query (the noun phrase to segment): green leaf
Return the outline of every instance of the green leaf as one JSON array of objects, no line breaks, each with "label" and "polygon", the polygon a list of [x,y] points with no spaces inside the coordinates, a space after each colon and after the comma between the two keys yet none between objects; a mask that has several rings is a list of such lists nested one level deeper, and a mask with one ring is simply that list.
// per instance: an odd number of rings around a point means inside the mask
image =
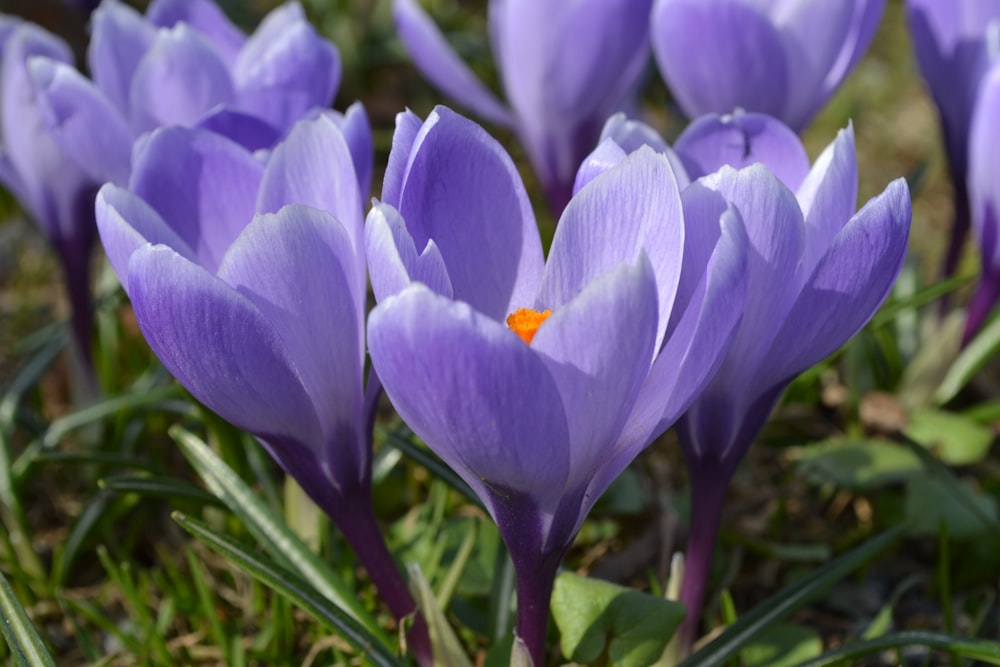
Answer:
[{"label": "green leaf", "polygon": [[838,487],[858,491],[869,490],[905,479],[922,471],[923,467],[918,456],[904,446],[884,440],[853,440],[833,439],[794,449],[790,455],[798,464],[799,472],[812,482],[820,484],[833,484]]},{"label": "green leaf", "polygon": [[575,662],[585,664],[593,663],[606,653],[611,664],[623,667],[643,667],[656,661],[684,618],[685,610],[682,604],[599,580],[585,577],[564,571],[557,577],[551,603],[552,614],[561,634],[560,643],[564,655]]},{"label": "green leaf", "polygon": [[1000,318],[994,318],[966,345],[952,365],[934,395],[935,402],[940,405],[946,403],[956,396],[959,392],[1000,350]]},{"label": "green leaf", "polygon": [[434,656],[436,664],[448,665],[450,667],[472,667],[462,646],[447,620],[444,612],[439,605],[431,588],[418,565],[411,563],[407,568],[409,579],[420,611],[427,623]]},{"label": "green leaf", "polygon": [[157,388],[134,391],[110,398],[71,413],[52,422],[43,437],[43,448],[53,448],[67,434],[72,431],[102,420],[121,412],[128,412],[143,408],[155,409],[161,411],[170,411],[188,415],[194,415],[194,409],[188,402],[175,400],[182,396],[180,388],[175,384]]},{"label": "green leaf", "polygon": [[392,645],[370,614],[363,608],[357,596],[269,507],[260,497],[256,494],[200,439],[188,431],[175,427],[169,432],[214,495],[225,504],[239,517],[272,557],[286,567],[298,573],[316,590],[348,613],[386,646]]},{"label": "green leaf", "polygon": [[766,630],[796,610],[820,596],[832,585],[867,562],[894,541],[901,533],[904,527],[896,526],[832,561],[822,568],[787,587],[746,614],[700,650],[683,661],[680,667],[717,667],[723,665],[745,647],[754,641]]},{"label": "green leaf", "polygon": [[909,646],[923,646],[948,652],[955,656],[983,662],[994,665],[1000,665],[1000,643],[984,640],[970,639],[923,631],[907,631],[849,644],[827,652],[818,657],[800,664],[799,667],[825,667],[829,665],[842,665],[859,664],[858,659],[868,655]]},{"label": "green leaf", "polygon": [[216,532],[203,523],[174,511],[172,518],[187,531],[256,579],[286,598],[325,626],[338,632],[376,667],[402,667],[406,664],[398,658],[383,644],[382,640],[371,633],[352,616],[296,575],[277,564],[251,553],[247,548],[228,537]]},{"label": "green leaf", "polygon": [[948,534],[955,539],[974,538],[994,531],[998,515],[996,503],[991,496],[979,492],[969,483],[959,480],[950,481],[935,477],[915,477],[907,482],[904,508],[909,522],[909,534],[932,536],[938,534],[942,522],[947,525]]},{"label": "green leaf", "polygon": [[936,410],[927,409],[918,411],[912,414],[909,421],[908,432],[913,439],[933,451],[941,461],[950,465],[967,465],[981,461],[989,451],[993,438],[992,430],[963,415]]},{"label": "green leaf", "polygon": [[184,480],[163,477],[143,476],[117,476],[98,480],[98,487],[121,494],[132,493],[149,497],[156,497],[177,500],[193,500],[203,504],[221,506],[221,501],[213,495],[194,485]]},{"label": "green leaf", "polygon": [[790,624],[775,624],[759,634],[742,652],[745,667],[791,667],[821,654],[823,650],[823,644],[821,638],[814,630],[800,625]]},{"label": "green leaf", "polygon": [[16,664],[20,667],[55,667],[55,662],[41,638],[32,624],[25,610],[4,576],[0,573],[0,611],[2,615],[0,629]]}]

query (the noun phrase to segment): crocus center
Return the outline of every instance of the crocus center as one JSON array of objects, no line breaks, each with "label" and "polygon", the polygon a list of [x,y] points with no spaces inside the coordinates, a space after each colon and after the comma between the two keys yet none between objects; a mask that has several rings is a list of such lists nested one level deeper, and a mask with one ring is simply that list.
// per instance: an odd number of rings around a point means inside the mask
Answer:
[{"label": "crocus center", "polygon": [[527,308],[521,308],[516,311],[507,317],[506,322],[509,328],[521,338],[526,344],[530,344],[537,330],[540,326],[553,312],[547,309],[541,312]]}]

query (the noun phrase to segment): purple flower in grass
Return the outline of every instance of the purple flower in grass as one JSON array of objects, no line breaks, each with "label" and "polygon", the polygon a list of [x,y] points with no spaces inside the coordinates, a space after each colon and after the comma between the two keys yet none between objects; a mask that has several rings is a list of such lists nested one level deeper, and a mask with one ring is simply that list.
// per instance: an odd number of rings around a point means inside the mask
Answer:
[{"label": "purple flower in grass", "polygon": [[997,152],[1000,145],[1000,59],[983,78],[972,117],[969,135],[968,184],[968,196],[971,207],[972,230],[979,244],[982,269],[980,283],[969,306],[965,332],[966,343],[977,332],[1000,297],[1000,157]]},{"label": "purple flower in grass", "polygon": [[400,36],[421,73],[442,92],[486,120],[507,127],[517,134],[557,216],[570,198],[577,166],[595,145],[606,117],[623,108],[634,94],[649,57],[648,24],[652,0],[586,0],[568,3],[563,0],[492,0],[489,4],[490,44],[509,107],[504,105],[458,57],[416,0],[395,0],[395,23]]},{"label": "purple flower in grass", "polygon": [[[857,212],[857,168],[852,127],[842,130],[811,167],[796,133],[775,119],[761,114],[743,113],[727,116],[706,116],[694,122],[676,141],[674,148],[696,187],[718,192],[740,212],[750,244],[746,309],[721,368],[676,425],[690,474],[692,505],[686,569],[680,598],[690,610],[682,630],[682,641],[689,645],[697,628],[723,500],[729,479],[791,380],[838,349],[870,319],[892,288],[906,252],[911,213],[909,191],[903,178],[895,181]],[[609,125],[612,137],[625,134],[621,120]]]},{"label": "purple flower in grass", "polygon": [[[939,112],[953,189],[954,221],[950,241],[943,264],[943,275],[950,276],[956,271],[970,227],[969,175],[971,155],[970,128],[983,80],[996,55],[996,34],[989,36],[991,24],[995,34],[1000,28],[1000,0],[906,0],[910,29],[918,64]],[[975,333],[982,321],[981,304],[991,300],[984,296],[977,297],[966,326],[966,340]],[[981,249],[985,257],[991,250]],[[989,282],[984,272],[984,286]]]},{"label": "purple flower in grass", "polygon": [[379,304],[369,316],[369,351],[386,391],[403,420],[474,489],[497,524],[511,554],[517,574],[519,645],[537,665],[543,664],[549,600],[558,565],[597,498],[646,445],[669,427],[718,367],[741,315],[745,290],[746,238],[738,215],[718,194],[699,187],[681,195],[669,161],[648,148],[626,157],[623,151],[598,174],[596,169],[564,209],[546,262],[525,190],[509,156],[480,127],[440,106],[424,123],[411,113],[399,114],[380,203],[370,211],[365,232],[371,282]]},{"label": "purple flower in grass", "polygon": [[80,381],[92,385],[87,391],[96,390],[91,357],[91,331],[92,319],[89,295],[89,260],[96,234],[92,199],[100,184],[83,170],[66,160],[48,130],[30,77],[28,62],[37,57],[45,57],[71,66],[72,55],[68,46],[61,40],[35,25],[0,15],[0,183],[9,190],[46,235],[60,262],[71,308],[71,329],[82,368]]},{"label": "purple flower in grass", "polygon": [[[272,147],[301,117],[330,106],[340,81],[340,60],[336,48],[318,35],[306,18],[300,5],[292,1],[272,11],[249,38],[236,28],[211,0],[153,0],[145,17],[118,0],[105,0],[93,16],[93,34],[87,55],[92,81],[56,60],[37,59],[31,63],[32,75],[53,133],[65,155],[101,182],[109,181],[123,186],[128,182],[132,143],[142,133],[167,125],[201,126],[226,136],[252,150]],[[344,119],[345,124],[367,128],[361,107],[352,107]],[[359,179],[366,194],[371,166],[359,170]]]},{"label": "purple flower in grass", "polygon": [[[364,383],[364,320],[366,295],[362,204],[349,145],[334,121],[324,115],[298,123],[264,163],[245,148],[220,135],[198,128],[171,127],[157,130],[138,142],[128,189],[107,183],[97,195],[97,222],[108,257],[130,298],[142,333],[165,366],[198,400],[233,424],[254,434],[278,463],[335,522],[354,549],[397,619],[413,614],[416,606],[382,539],[371,504],[371,431],[380,384],[373,374]],[[425,626],[419,621],[410,634],[411,645],[421,664],[431,664]]]},{"label": "purple flower in grass", "polygon": [[682,110],[692,119],[707,113],[728,113],[738,108],[775,115],[796,130],[802,130],[842,83],[865,52],[876,31],[886,0],[656,0],[652,15],[651,35],[654,54],[662,75]]}]

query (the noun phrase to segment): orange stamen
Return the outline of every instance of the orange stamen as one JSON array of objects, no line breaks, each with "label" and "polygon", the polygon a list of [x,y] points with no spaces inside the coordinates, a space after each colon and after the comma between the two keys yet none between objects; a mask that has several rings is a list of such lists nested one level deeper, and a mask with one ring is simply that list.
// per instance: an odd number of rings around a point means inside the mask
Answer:
[{"label": "orange stamen", "polygon": [[509,328],[521,338],[525,343],[530,345],[537,330],[542,323],[552,314],[552,310],[547,310],[540,312],[527,308],[521,308],[516,311],[507,317],[506,322]]}]

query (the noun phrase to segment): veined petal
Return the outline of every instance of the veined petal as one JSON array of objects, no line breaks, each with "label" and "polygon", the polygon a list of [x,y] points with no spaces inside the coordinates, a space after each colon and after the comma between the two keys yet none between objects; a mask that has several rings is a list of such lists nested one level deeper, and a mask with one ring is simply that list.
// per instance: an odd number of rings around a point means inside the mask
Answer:
[{"label": "veined petal", "polygon": [[805,216],[806,230],[806,247],[803,259],[804,273],[810,273],[835,237],[855,212],[857,199],[858,181],[853,127],[849,125],[847,129],[840,131],[834,141],[820,155],[805,181],[795,194]]},{"label": "veined petal", "polygon": [[380,302],[400,292],[414,282],[423,283],[435,292],[449,298],[454,294],[443,259],[433,239],[418,253],[404,222],[397,211],[388,204],[376,203],[369,213],[365,227],[366,249],[370,277],[376,301]]},{"label": "veined petal", "polygon": [[132,80],[137,67],[154,42],[156,35],[156,28],[146,21],[135,9],[117,0],[104,0],[91,15],[91,27],[92,33],[87,54],[89,68],[94,84],[107,98],[124,118],[129,114],[129,98]]},{"label": "veined petal", "polygon": [[194,251],[167,224],[158,213],[139,197],[121,187],[108,183],[103,186],[96,196],[95,209],[98,230],[107,256],[125,291],[129,294],[128,273],[128,262],[134,252],[148,243],[168,246],[184,258],[193,262],[197,261]]},{"label": "veined petal", "polygon": [[538,330],[530,347],[541,355],[558,387],[568,420],[571,448],[571,472],[567,487],[585,486],[607,456],[648,373],[653,355],[658,323],[656,279],[645,252],[640,251],[639,260],[633,265],[623,264],[586,286],[580,294],[552,314]]},{"label": "veined petal", "polygon": [[371,126],[364,106],[359,100],[349,106],[345,113],[341,114],[335,111],[327,112],[341,131],[350,151],[359,186],[359,190],[362,201],[366,200],[371,192],[372,178],[374,163],[374,144]]},{"label": "veined petal", "polygon": [[257,213],[274,212],[289,204],[303,204],[329,212],[344,225],[356,254],[363,257],[363,211],[352,155],[343,135],[332,119],[323,114],[311,119],[305,119],[297,123],[287,137],[276,147],[268,161],[261,184],[256,206]]},{"label": "veined petal", "polygon": [[568,428],[559,392],[542,359],[505,326],[481,314],[464,303],[451,301],[418,284],[378,305],[369,315],[368,340],[373,364],[394,407],[407,424],[489,504],[492,494],[525,493],[543,510],[554,511],[563,492],[570,468],[570,448]]},{"label": "veined petal", "polygon": [[686,114],[692,118],[711,112],[727,113],[739,107],[773,115],[781,115],[789,91],[788,66],[781,38],[768,18],[751,5],[736,1],[706,3],[702,0],[656,0],[652,16],[651,32],[654,55],[669,88]]},{"label": "veined petal", "polygon": [[264,169],[251,154],[240,146],[221,136],[208,131],[181,127],[170,127],[155,131],[137,146],[133,159],[134,166],[129,189],[147,202],[196,253],[199,261],[207,270],[214,273],[227,249],[253,217],[255,201]]},{"label": "veined petal", "polygon": [[573,299],[590,282],[622,263],[634,263],[643,251],[648,256],[657,279],[659,323],[655,347],[660,345],[670,316],[680,274],[684,242],[684,226],[680,195],[668,159],[645,147],[624,159],[620,164],[595,179],[572,199],[562,217],[553,240],[543,280],[538,295],[537,306],[554,310]]},{"label": "veined petal", "polygon": [[181,22],[177,27],[159,32],[152,46],[136,69],[130,92],[131,123],[136,132],[145,132],[164,125],[192,125],[216,106],[230,104],[234,99],[233,83],[226,65],[207,40],[186,24]]},{"label": "veined petal", "polygon": [[627,153],[634,152],[644,145],[650,146],[657,152],[667,156],[681,190],[687,187],[690,182],[689,176],[679,156],[653,128],[637,120],[628,119],[625,113],[620,112],[608,118],[601,133],[601,140],[610,138]]},{"label": "veined petal", "polygon": [[229,107],[221,107],[211,112],[200,120],[195,126],[221,135],[231,140],[251,152],[263,149],[269,149],[281,139],[282,132],[265,120],[257,116]]},{"label": "veined petal", "polygon": [[800,139],[790,128],[777,119],[763,114],[738,112],[724,115],[710,114],[696,120],[688,126],[675,143],[675,148],[690,177],[696,178],[713,173],[725,165],[738,169],[761,162],[790,189],[796,190],[805,179],[810,169],[808,157]]},{"label": "veined petal", "polygon": [[997,121],[1000,113],[1000,63],[996,63],[984,78],[971,121],[969,138],[968,187],[972,227],[979,244],[984,273],[995,273],[1000,267],[1000,231],[996,227],[996,215],[1000,210],[1000,153],[997,149],[1000,144],[1000,125]]},{"label": "veined petal", "polygon": [[827,73],[820,94],[814,102],[813,113],[831,96],[850,73],[865,53],[876,33],[884,11],[885,0],[854,0],[854,10],[851,24],[837,59]]},{"label": "veined petal", "polygon": [[334,45],[321,37],[306,19],[298,3],[289,3],[273,10],[244,45],[233,67],[232,74],[236,89],[237,103],[240,107],[264,118],[284,132],[289,128],[311,108],[329,108],[341,79],[341,65],[339,53]]},{"label": "veined petal", "polygon": [[577,172],[573,190],[574,196],[586,185],[599,176],[618,164],[625,159],[627,152],[613,139],[609,138],[603,140],[598,146],[581,164]]},{"label": "veined petal", "polygon": [[[360,260],[344,227],[330,213],[299,205],[284,207],[276,214],[258,215],[235,241],[219,267],[218,277],[252,302],[278,335],[290,363],[310,398],[328,441],[333,434],[354,433],[349,442],[360,443],[357,433],[362,421],[362,371],[364,356],[363,321],[364,293],[356,279]],[[348,466],[356,469],[363,457],[353,447],[329,447],[333,468]]]},{"label": "veined petal", "polygon": [[322,441],[322,432],[310,398],[290,366],[284,349],[274,330],[250,301],[200,267],[186,260],[167,247],[147,245],[133,253],[127,270],[132,302],[138,322],[149,345],[172,374],[201,402],[235,425],[258,435],[289,438],[309,446]]},{"label": "veined petal", "polygon": [[438,107],[427,120],[413,145],[398,208],[417,247],[424,247],[429,239],[434,239],[446,264],[456,299],[465,301],[486,315],[502,321],[512,310],[532,304],[544,264],[540,238],[528,197],[520,177],[511,159],[501,145],[476,124],[443,107]]},{"label": "veined petal", "polygon": [[[395,207],[399,207],[403,188],[411,162],[411,157],[415,143],[424,124],[417,115],[409,110],[397,114],[395,118],[395,128],[382,186],[382,201]],[[433,113],[427,122],[436,122],[436,117]]]},{"label": "veined petal", "polygon": [[180,23],[184,23],[205,36],[220,55],[228,68],[232,66],[246,39],[245,35],[234,25],[229,20],[216,3],[211,0],[153,0],[148,7],[146,16],[150,23],[161,28],[172,28]]},{"label": "veined petal", "polygon": [[456,55],[431,19],[415,0],[394,0],[393,7],[396,30],[418,69],[431,83],[445,94],[489,121],[509,127],[514,126],[509,112],[497,98]]},{"label": "veined petal", "polygon": [[761,377],[761,383],[766,386],[787,380],[831,354],[860,329],[872,316],[887,296],[902,266],[906,251],[911,215],[909,191],[903,178],[891,183],[882,194],[868,202],[848,223],[838,235],[827,253],[823,256],[774,340],[764,366],[768,379]]},{"label": "veined petal", "polygon": [[122,186],[128,183],[133,136],[125,120],[106,98],[72,66],[44,57],[34,57],[29,62],[29,68],[34,85],[37,102],[52,136],[63,153],[72,160],[96,183],[110,181]]}]

